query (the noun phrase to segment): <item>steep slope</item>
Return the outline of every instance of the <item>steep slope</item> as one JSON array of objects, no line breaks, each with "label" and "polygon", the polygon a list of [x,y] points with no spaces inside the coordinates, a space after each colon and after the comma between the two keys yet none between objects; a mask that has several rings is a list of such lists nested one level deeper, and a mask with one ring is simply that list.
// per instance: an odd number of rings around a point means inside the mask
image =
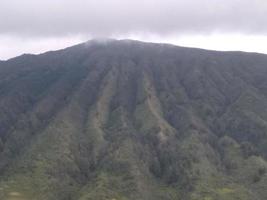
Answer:
[{"label": "steep slope", "polygon": [[0,63],[0,200],[85,200],[96,199],[125,200],[130,199],[151,200],[162,199],[215,200],[244,199],[263,200],[267,198],[267,70],[267,55],[236,52],[218,52],[178,47],[170,45],[145,43],[128,40],[110,40],[103,42],[93,40],[67,49],[38,55],[25,55]]}]

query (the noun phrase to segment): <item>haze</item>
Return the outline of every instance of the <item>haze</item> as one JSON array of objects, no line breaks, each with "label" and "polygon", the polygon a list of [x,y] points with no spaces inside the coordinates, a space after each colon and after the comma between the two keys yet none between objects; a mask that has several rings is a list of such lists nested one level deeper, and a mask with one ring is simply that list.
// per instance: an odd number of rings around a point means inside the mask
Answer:
[{"label": "haze", "polygon": [[59,49],[97,37],[127,38],[153,42],[160,42],[176,44],[177,45],[219,50],[238,50],[243,51],[267,53],[267,28],[266,24],[267,2],[264,0],[203,0],[199,1],[187,0],[136,0],[134,1],[124,0],[48,0],[44,1],[24,0],[1,0],[0,5],[0,59],[4,60],[25,53],[40,53],[45,51]]}]

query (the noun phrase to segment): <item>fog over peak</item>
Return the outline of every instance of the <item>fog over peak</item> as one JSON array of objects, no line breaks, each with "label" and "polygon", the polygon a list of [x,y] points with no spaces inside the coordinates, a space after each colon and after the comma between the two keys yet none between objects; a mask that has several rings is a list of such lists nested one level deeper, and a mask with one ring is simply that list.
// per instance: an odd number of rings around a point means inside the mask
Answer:
[{"label": "fog over peak", "polygon": [[[142,39],[151,41],[168,42],[176,41],[185,36],[203,36],[208,37],[215,34],[238,34],[250,36],[267,36],[266,16],[267,10],[267,1],[263,0],[201,0],[197,1],[193,0],[137,0],[133,1],[127,0],[48,0],[44,1],[28,0],[1,0],[0,5],[0,25],[0,41],[2,45],[0,49],[0,58],[10,57],[4,52],[9,52],[8,47],[3,47],[3,44],[11,44],[10,41],[20,40],[37,44],[28,51],[39,51],[33,49],[47,49],[43,44],[48,44],[48,41],[60,41],[56,44],[50,43],[51,49],[55,46],[59,48],[85,41],[91,38],[108,37]],[[248,50],[246,48],[240,47],[240,49]],[[36,45],[40,42],[43,45]],[[250,51],[254,51],[253,47]]]}]

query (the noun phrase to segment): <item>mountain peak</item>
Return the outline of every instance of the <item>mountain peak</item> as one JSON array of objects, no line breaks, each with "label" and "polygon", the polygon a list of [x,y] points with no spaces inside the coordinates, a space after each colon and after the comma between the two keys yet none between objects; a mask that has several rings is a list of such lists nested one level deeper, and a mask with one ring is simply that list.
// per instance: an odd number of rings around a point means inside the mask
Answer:
[{"label": "mountain peak", "polygon": [[88,47],[89,46],[93,46],[97,45],[104,46],[112,44],[121,41],[116,39],[111,38],[99,37],[100,38],[95,38],[91,39],[84,43],[81,43]]},{"label": "mountain peak", "polygon": [[128,40],[96,39],[88,42],[61,50],[38,55],[22,56],[12,60],[0,63],[0,199],[81,200],[105,199],[128,200],[150,200],[242,199],[246,200],[253,199],[264,200],[267,195],[267,133],[267,55],[217,52]]}]

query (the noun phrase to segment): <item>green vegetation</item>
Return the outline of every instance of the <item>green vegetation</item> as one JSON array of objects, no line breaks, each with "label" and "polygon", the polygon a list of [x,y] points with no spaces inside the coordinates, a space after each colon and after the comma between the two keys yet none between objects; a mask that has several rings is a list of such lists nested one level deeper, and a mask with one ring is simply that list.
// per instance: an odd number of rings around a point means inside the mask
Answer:
[{"label": "green vegetation", "polygon": [[25,55],[0,63],[0,200],[163,200],[267,200],[267,55],[232,52],[217,52],[132,41],[110,41],[104,45],[98,43],[82,44],[62,50],[38,55]]}]

